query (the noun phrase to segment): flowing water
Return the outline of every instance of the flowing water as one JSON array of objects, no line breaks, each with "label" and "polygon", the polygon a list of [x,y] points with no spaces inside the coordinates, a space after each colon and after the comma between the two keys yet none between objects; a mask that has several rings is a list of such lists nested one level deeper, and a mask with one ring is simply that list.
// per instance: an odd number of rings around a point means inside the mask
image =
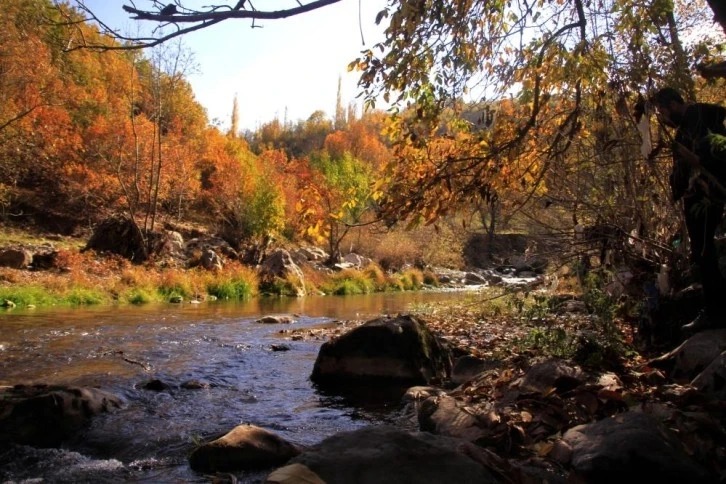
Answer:
[{"label": "flowing water", "polygon": [[[59,449],[35,449],[18,445],[0,455],[0,482],[208,482],[210,478],[190,470],[185,458],[198,442],[217,437],[243,422],[266,428],[297,444],[311,445],[334,433],[374,423],[414,426],[412,422],[402,416],[398,401],[363,404],[319,391],[309,379],[321,340],[287,341],[280,329],[309,328],[339,320],[366,319],[408,310],[411,304],[468,297],[464,292],[415,292],[341,297],[310,297],[297,299],[261,298],[243,303],[218,303],[73,309],[10,311],[0,314],[0,385],[27,383],[67,384],[98,387],[124,398],[124,408],[95,418],[90,427]],[[295,314],[296,323],[289,326],[258,324],[254,320],[268,314]],[[260,482],[268,472],[236,474],[240,482]],[[164,391],[144,390],[143,385],[154,378],[171,385]],[[181,383],[192,380],[209,383],[209,388],[196,390],[180,388]],[[290,347],[290,351],[271,351],[270,346],[283,343]]]}]

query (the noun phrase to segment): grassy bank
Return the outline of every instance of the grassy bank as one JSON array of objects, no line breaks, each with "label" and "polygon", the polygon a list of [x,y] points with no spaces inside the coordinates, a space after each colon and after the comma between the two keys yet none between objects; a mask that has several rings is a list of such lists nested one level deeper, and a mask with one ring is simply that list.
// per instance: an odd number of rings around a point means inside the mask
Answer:
[{"label": "grassy bank", "polygon": [[[227,300],[241,300],[261,294],[292,295],[297,293],[292,282],[280,279],[261,285],[254,269],[236,262],[228,262],[223,269],[211,271],[200,268],[165,267],[158,263],[135,265],[122,258],[96,255],[92,252],[81,253],[74,248],[60,249],[52,268],[35,271],[0,268],[0,303],[12,307],[97,305],[102,304],[141,304],[154,302],[220,299]],[[413,290],[421,289],[425,285],[438,286],[435,275],[412,269],[394,274],[387,274],[374,264],[362,270],[349,269],[339,272],[322,272],[309,267],[304,268],[306,292],[312,294],[356,295],[375,292]]]}]

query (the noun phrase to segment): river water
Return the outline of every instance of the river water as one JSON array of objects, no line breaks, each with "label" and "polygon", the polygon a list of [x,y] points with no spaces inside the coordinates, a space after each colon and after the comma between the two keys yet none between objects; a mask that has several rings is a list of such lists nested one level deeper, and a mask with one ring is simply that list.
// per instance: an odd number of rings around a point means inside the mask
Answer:
[{"label": "river water", "polygon": [[[464,292],[409,292],[346,297],[262,298],[240,303],[219,302],[198,304],[13,311],[0,313],[0,385],[27,383],[67,384],[98,387],[124,398],[124,408],[95,418],[90,427],[58,449],[36,449],[18,446],[0,455],[0,482],[208,482],[210,478],[190,470],[185,458],[198,442],[220,436],[243,422],[267,428],[297,444],[311,445],[332,434],[379,422],[412,428],[414,424],[402,415],[398,402],[361,403],[319,391],[308,379],[322,341],[311,339],[291,341],[279,330],[307,328],[353,319],[366,319],[410,310],[412,304],[472,297]],[[296,322],[291,325],[270,325],[254,323],[261,315],[294,314]],[[241,482],[260,482],[268,472],[235,474]],[[171,386],[165,391],[144,390],[144,384],[156,378]],[[210,388],[194,390],[179,387],[189,379],[208,383]],[[273,344],[287,344],[289,351],[270,351]]]}]

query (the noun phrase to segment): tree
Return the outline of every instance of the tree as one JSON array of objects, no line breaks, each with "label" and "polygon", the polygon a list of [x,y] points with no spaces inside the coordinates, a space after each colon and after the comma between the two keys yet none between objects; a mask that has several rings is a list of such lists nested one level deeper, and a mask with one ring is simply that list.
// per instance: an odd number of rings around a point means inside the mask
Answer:
[{"label": "tree", "polygon": [[300,185],[300,194],[296,209],[304,224],[305,235],[314,240],[327,242],[330,264],[339,263],[341,256],[340,245],[352,227],[362,222],[366,213],[371,210],[375,194],[372,174],[369,166],[347,153],[338,158],[332,158],[326,151],[306,159],[298,161],[299,166],[297,174]]},{"label": "tree", "polygon": [[[388,168],[390,184],[384,206],[389,217],[414,214],[428,223],[455,207],[469,205],[480,192],[494,193],[513,210],[523,211],[548,191],[547,182],[574,183],[578,170],[557,170],[561,177],[556,179],[547,175],[564,166],[574,168],[607,152],[611,169],[628,176],[609,180],[622,180],[626,188],[618,202],[631,210],[618,211],[629,230],[648,217],[642,183],[650,176],[657,176],[662,184],[662,172],[644,163],[646,156],[633,157],[643,142],[630,107],[657,85],[668,83],[692,93],[695,85],[688,64],[708,55],[704,47],[718,39],[702,4],[684,4],[661,0],[636,3],[622,0],[535,2],[409,0],[391,2],[377,19],[390,18],[385,41],[367,51],[348,67],[359,70],[367,104],[373,107],[379,97],[394,103],[394,119],[388,131],[393,138],[396,161]],[[464,115],[481,103],[502,107],[508,98],[507,116],[499,116],[492,132]],[[599,193],[614,194],[606,189],[609,177],[598,175]],[[616,111],[618,123],[605,123]],[[577,205],[572,200],[567,209],[574,210]],[[620,119],[630,130],[621,130]]]}]

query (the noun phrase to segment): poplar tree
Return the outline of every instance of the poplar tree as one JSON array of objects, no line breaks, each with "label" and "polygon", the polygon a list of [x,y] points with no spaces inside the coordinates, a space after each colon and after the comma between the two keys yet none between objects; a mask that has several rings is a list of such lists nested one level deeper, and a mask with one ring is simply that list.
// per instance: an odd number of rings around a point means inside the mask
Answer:
[{"label": "poplar tree", "polygon": [[239,132],[239,115],[238,100],[236,92],[233,101],[232,113],[231,118],[231,125],[230,130],[228,134],[231,137],[237,137]]}]

